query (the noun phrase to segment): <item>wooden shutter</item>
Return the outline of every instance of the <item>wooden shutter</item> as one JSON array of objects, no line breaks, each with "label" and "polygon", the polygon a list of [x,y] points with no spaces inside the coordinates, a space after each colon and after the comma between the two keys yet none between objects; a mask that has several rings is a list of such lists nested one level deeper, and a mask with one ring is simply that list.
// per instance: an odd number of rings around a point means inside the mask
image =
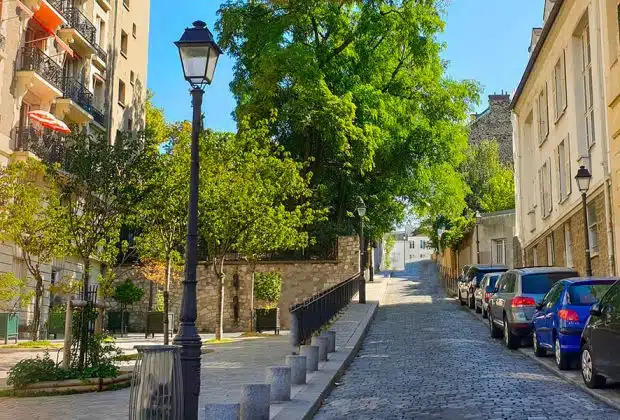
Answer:
[{"label": "wooden shutter", "polygon": [[556,121],[558,117],[558,106],[557,99],[556,84],[557,86],[556,79],[556,67],[555,64],[552,73],[552,93],[554,108],[553,106],[554,118]]},{"label": "wooden shutter", "polygon": [[565,140],[564,153],[565,159],[564,166],[565,164],[566,182],[566,196],[570,195],[572,190],[572,181],[573,179],[571,170],[570,145],[570,135],[568,135]]},{"label": "wooden shutter", "polygon": [[561,111],[565,110],[567,106],[567,95],[566,74],[565,51],[565,50],[562,51],[561,60],[561,78],[562,84],[561,82],[562,90],[561,94],[562,100],[562,106]]},{"label": "wooden shutter", "polygon": [[563,198],[562,179],[561,173],[561,169],[565,163],[560,160],[560,152],[559,154],[560,145],[559,145],[554,149],[556,165],[557,169],[558,181],[557,196],[558,202],[561,202]]},{"label": "wooden shutter", "polygon": [[547,176],[548,198],[548,214],[550,214],[553,208],[552,191],[552,163],[551,156],[548,160],[547,169]]},{"label": "wooden shutter", "polygon": [[540,206],[542,218],[546,216],[546,212],[544,194],[544,189],[543,172],[542,168],[538,170],[539,187],[540,191]]}]

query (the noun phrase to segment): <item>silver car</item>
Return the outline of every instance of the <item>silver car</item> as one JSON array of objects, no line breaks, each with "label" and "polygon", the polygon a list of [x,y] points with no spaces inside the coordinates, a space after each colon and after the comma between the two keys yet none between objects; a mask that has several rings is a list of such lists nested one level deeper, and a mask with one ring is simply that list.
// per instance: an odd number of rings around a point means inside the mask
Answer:
[{"label": "silver car", "polygon": [[475,311],[478,313],[482,313],[483,318],[487,319],[488,315],[488,304],[493,292],[497,280],[502,273],[503,272],[493,272],[485,274],[480,283],[480,286],[476,289],[474,293],[475,301]]}]

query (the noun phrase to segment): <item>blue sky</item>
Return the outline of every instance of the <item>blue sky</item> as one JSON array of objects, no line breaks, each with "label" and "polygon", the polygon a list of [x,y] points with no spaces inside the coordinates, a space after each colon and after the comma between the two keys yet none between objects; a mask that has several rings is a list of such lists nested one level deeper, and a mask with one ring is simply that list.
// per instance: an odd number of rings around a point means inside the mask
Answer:
[{"label": "blue sky", "polygon": [[[485,90],[477,111],[485,109],[487,95],[503,90],[511,93],[515,90],[527,62],[529,41],[532,27],[541,26],[544,0],[451,0],[446,19],[446,30],[439,38],[448,44],[442,56],[450,62],[449,75],[455,79],[477,79]],[[179,38],[186,26],[191,26],[191,22],[197,19],[204,20],[210,29],[214,27],[220,0],[177,0],[178,9],[171,10],[171,2],[167,0],[151,0],[151,19],[149,47],[148,87],[154,91],[156,105],[164,107],[167,119],[175,121],[191,118],[191,106],[188,86],[183,79],[177,49],[172,43]],[[207,89],[204,101],[205,125],[216,130],[234,131],[235,124],[231,116],[235,103],[228,86],[233,76],[233,60],[223,55],[218,65],[213,83]]]}]

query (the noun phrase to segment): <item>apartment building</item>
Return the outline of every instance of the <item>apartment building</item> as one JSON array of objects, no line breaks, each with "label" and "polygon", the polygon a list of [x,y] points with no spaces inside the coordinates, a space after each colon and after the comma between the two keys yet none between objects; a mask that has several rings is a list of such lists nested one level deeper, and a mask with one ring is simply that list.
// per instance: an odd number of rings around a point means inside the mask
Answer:
[{"label": "apartment building", "polygon": [[[63,135],[47,129],[35,128],[29,117],[29,112],[39,110],[51,112],[56,118],[66,123],[73,132],[99,132],[105,140],[113,144],[118,132],[134,132],[144,128],[150,0],[0,0],[0,164],[33,156],[44,158],[45,154],[62,144]],[[52,262],[47,269],[42,319],[45,323],[50,298],[49,285],[65,276],[81,277],[82,266],[78,259],[68,258]],[[12,272],[21,277],[28,277],[21,251],[13,243],[0,243],[0,272]],[[29,323],[29,307],[19,319],[22,324]],[[96,268],[92,275],[93,282],[98,274]]]},{"label": "apartment building", "polygon": [[[605,73],[601,15],[610,2],[606,0],[547,0],[545,4],[543,28],[534,28],[532,35],[529,61],[512,101],[513,119],[513,141],[515,165],[516,223],[518,237],[523,251],[523,265],[554,265],[575,267],[581,274],[585,274],[585,235],[589,235],[592,268],[595,275],[611,274],[614,270],[614,244],[611,205],[609,136],[606,122]],[[587,203],[587,223],[584,223],[581,198],[574,176],[581,165],[585,166],[592,174]]]}]

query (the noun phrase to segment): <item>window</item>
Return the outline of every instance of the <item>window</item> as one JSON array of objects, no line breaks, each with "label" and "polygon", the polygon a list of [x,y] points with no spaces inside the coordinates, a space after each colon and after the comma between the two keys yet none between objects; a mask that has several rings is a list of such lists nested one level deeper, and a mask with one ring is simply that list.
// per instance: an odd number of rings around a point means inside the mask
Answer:
[{"label": "window", "polygon": [[423,249],[425,248],[425,242],[424,240],[420,240],[420,248]]},{"label": "window", "polygon": [[563,279],[577,276],[577,273],[573,271],[568,271],[566,272],[559,272],[545,273],[529,274],[522,277],[522,293],[527,294],[547,294],[557,282]]},{"label": "window", "polygon": [[137,36],[137,27],[135,23],[133,23],[132,30],[132,35],[135,39]]},{"label": "window", "polygon": [[119,80],[119,84],[118,99],[119,104],[124,107],[125,105],[125,83],[121,80]]},{"label": "window", "polygon": [[587,209],[588,231],[590,245],[590,249],[592,254],[598,253],[598,240],[597,223],[597,219],[596,208],[594,204],[587,205]]},{"label": "window", "polygon": [[537,247],[534,247],[532,251],[533,255],[533,264],[534,266],[538,266],[538,256]]},{"label": "window", "polygon": [[573,267],[572,244],[571,236],[570,231],[570,227],[569,223],[564,223],[564,235],[565,257],[565,264],[569,267]]},{"label": "window", "polygon": [[546,83],[545,86],[541,91],[539,95],[537,103],[539,123],[539,146],[545,141],[549,134],[548,113],[547,88]]},{"label": "window", "polygon": [[121,45],[120,49],[121,55],[122,55],[126,58],[127,58],[128,48],[128,34],[123,31],[121,31]]},{"label": "window", "polygon": [[506,240],[503,238],[499,239],[492,239],[492,260],[494,264],[506,264]]},{"label": "window", "polygon": [[547,263],[550,267],[551,266],[555,265],[555,251],[553,234],[550,235],[546,237],[547,259]]},{"label": "window", "polygon": [[513,293],[515,292],[516,280],[516,275],[511,273],[507,275],[506,283],[505,281],[504,286],[504,292],[507,293]]},{"label": "window", "polygon": [[566,79],[565,54],[563,50],[560,57],[557,61],[554,67],[553,76],[553,94],[555,106],[555,116],[556,122],[560,117],[566,108]]},{"label": "window", "polygon": [[556,159],[558,171],[558,196],[559,202],[563,202],[571,193],[572,180],[571,175],[570,150],[568,141],[565,138],[558,146],[556,152]]},{"label": "window", "polygon": [[551,168],[550,161],[546,161],[543,165],[539,172],[539,179],[541,198],[541,211],[543,219],[547,217],[551,212],[553,208],[552,196],[551,191]]},{"label": "window", "polygon": [[99,29],[97,35],[98,37],[97,42],[98,46],[104,48],[105,50],[105,21],[98,16],[97,19],[98,23],[98,27]]},{"label": "window", "polygon": [[588,148],[595,143],[594,109],[593,108],[593,77],[589,31],[589,27],[587,25],[581,34],[582,60],[582,75],[585,111],[584,115],[586,144]]},{"label": "window", "polygon": [[130,84],[133,86],[135,82],[135,73],[132,71],[130,71]]}]

